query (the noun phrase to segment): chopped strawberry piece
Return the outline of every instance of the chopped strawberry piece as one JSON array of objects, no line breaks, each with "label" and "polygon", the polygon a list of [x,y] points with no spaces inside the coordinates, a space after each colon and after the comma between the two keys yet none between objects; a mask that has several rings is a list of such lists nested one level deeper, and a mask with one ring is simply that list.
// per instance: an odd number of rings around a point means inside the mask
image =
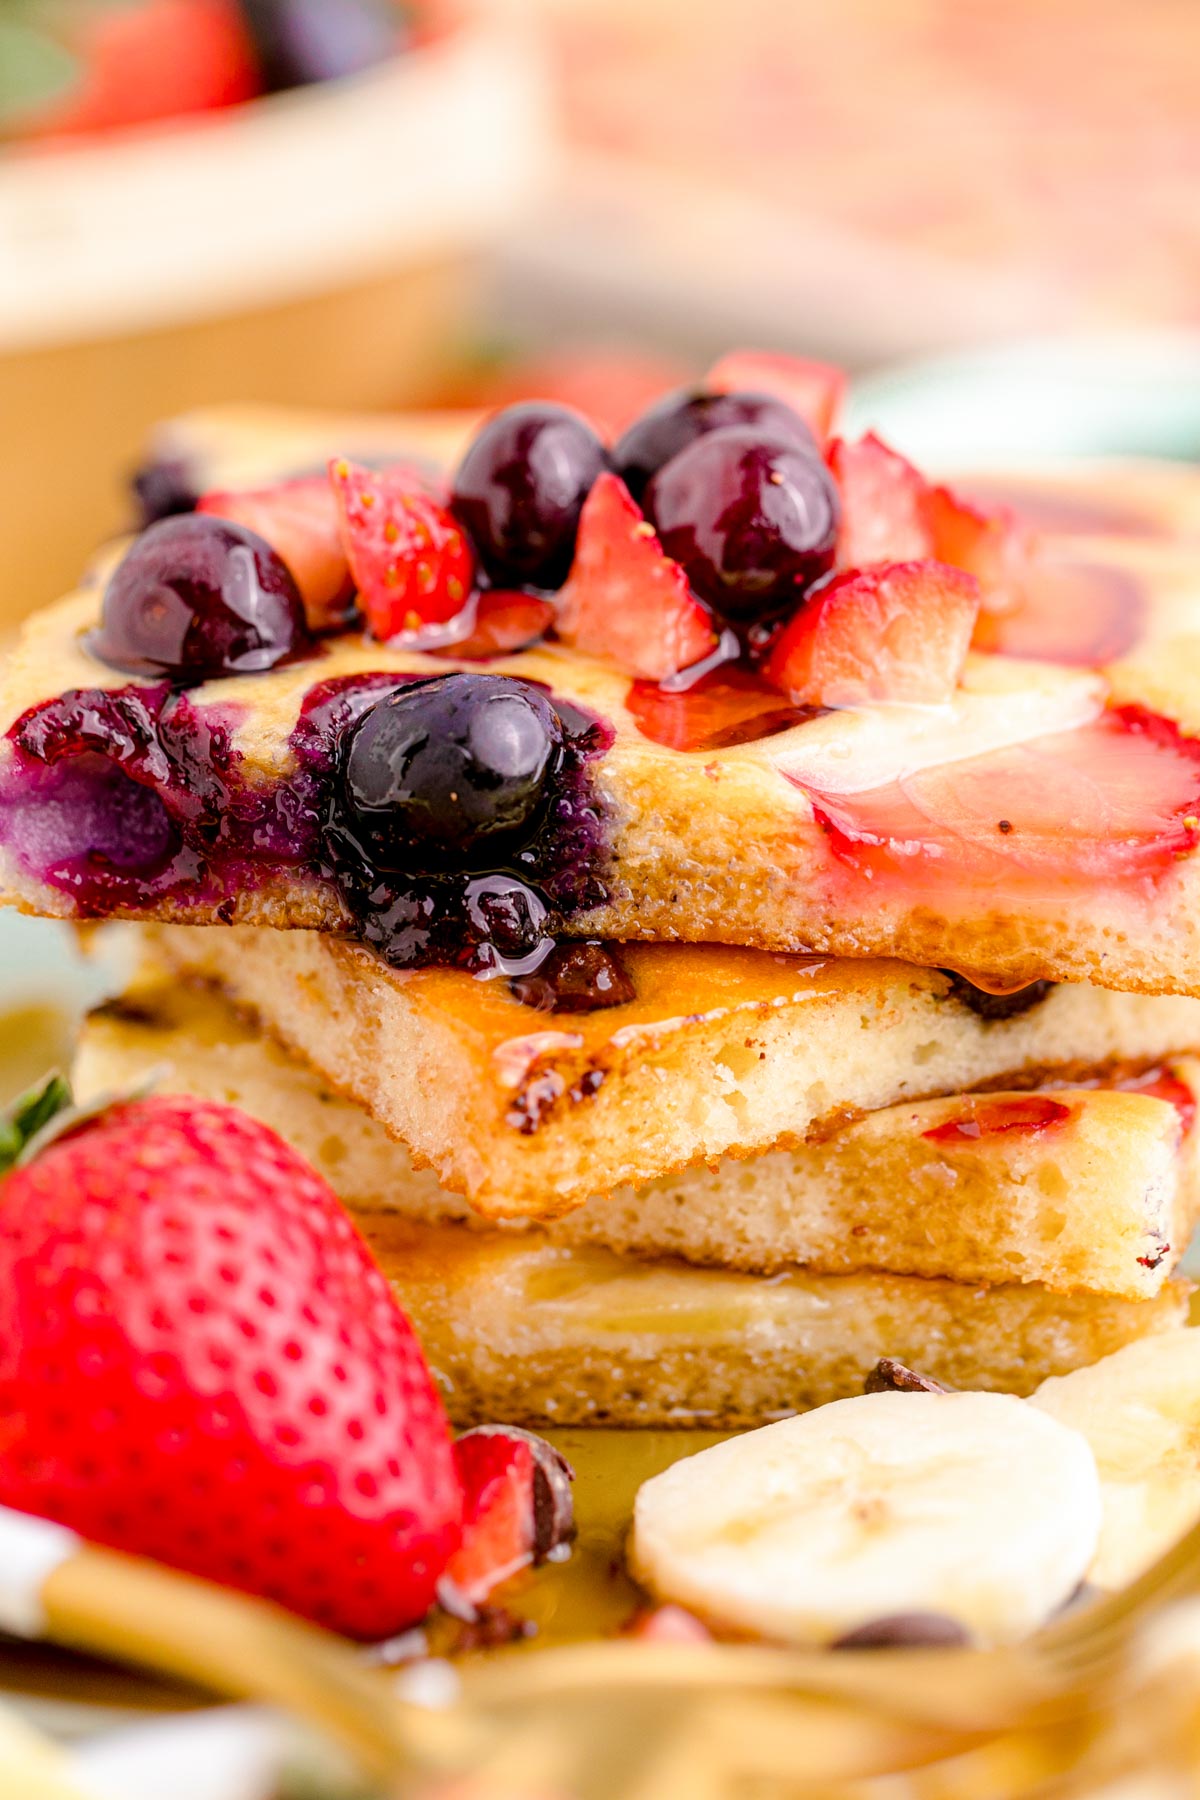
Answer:
[{"label": "chopped strawberry piece", "polygon": [[[468,635],[430,648],[430,654],[456,659],[482,661],[516,652],[534,643],[546,633],[555,617],[555,605],[550,601],[517,591],[491,589],[478,592]],[[464,613],[464,622],[471,616]]]},{"label": "chopped strawberry piece", "polygon": [[994,904],[997,890],[1015,900],[1024,889],[1040,897],[1084,884],[1095,886],[1163,874],[1200,842],[1200,741],[1183,736],[1174,724],[1137,706],[1110,709],[1089,724],[958,762],[924,768],[896,782],[861,793],[821,795],[804,782],[837,857],[878,886],[894,875],[910,898],[924,891],[960,908]]},{"label": "chopped strawberry piece", "polygon": [[1071,1116],[1071,1107],[1044,1095],[1031,1094],[974,1102],[965,1114],[946,1120],[921,1134],[925,1140],[942,1143],[968,1142],[1015,1132],[1037,1133],[1066,1122]]},{"label": "chopped strawberry piece", "polygon": [[978,585],[974,578],[939,562],[922,561],[882,564],[838,576],[814,594],[789,623],[770,652],[765,677],[796,705],[851,706],[881,701],[933,704],[946,700],[959,682],[979,607]]},{"label": "chopped strawberry piece", "polygon": [[836,559],[840,568],[860,568],[878,562],[921,560],[934,555],[933,534],[924,508],[929,486],[919,470],[872,432],[856,441],[834,439],[826,457],[841,494],[842,516]]},{"label": "chopped strawberry piece", "polygon": [[445,1577],[454,1601],[477,1607],[499,1584],[568,1543],[573,1533],[572,1472],[566,1460],[547,1441],[519,1428],[491,1425],[471,1430],[455,1441],[454,1455],[465,1498],[462,1542],[446,1566]]},{"label": "chopped strawberry piece", "polygon": [[714,1642],[712,1634],[701,1620],[681,1606],[671,1603],[650,1608],[638,1614],[627,1628],[626,1635],[639,1640],[664,1645],[687,1645],[710,1644]]},{"label": "chopped strawberry piece", "polygon": [[341,537],[367,625],[376,638],[383,640],[433,624],[443,624],[464,610],[474,579],[474,556],[463,531],[450,512],[430,495],[426,486],[408,470],[390,469],[377,472],[342,457],[329,463],[329,474],[338,506]]},{"label": "chopped strawberry piece", "polygon": [[635,677],[658,682],[702,660],[716,648],[718,640],[710,612],[692,593],[681,565],[665,555],[654,531],[618,476],[605,470],[596,481],[582,509],[574,561],[567,581],[560,593],[556,631],[560,640],[586,653],[612,661]]},{"label": "chopped strawberry piece", "polygon": [[1112,565],[1045,555],[1030,560],[1020,573],[1010,606],[1000,609],[983,607],[976,631],[975,648],[1012,657],[1098,668],[1127,654],[1139,641],[1148,610],[1146,587],[1132,571]]},{"label": "chopped strawberry piece", "polygon": [[772,394],[793,408],[807,423],[820,444],[828,438],[844,397],[847,377],[836,365],[774,352],[743,350],[728,353],[717,361],[707,373],[703,385],[708,391],[722,393],[740,391]]},{"label": "chopped strawberry piece", "polygon": [[298,585],[310,629],[317,631],[335,629],[343,624],[355,591],[340,533],[337,503],[327,477],[323,474],[286,481],[263,489],[239,491],[210,491],[197,502],[197,510],[243,525],[265,539],[284,560]]},{"label": "chopped strawberry piece", "polygon": [[987,610],[1004,611],[1019,603],[1021,580],[1029,548],[1027,535],[1019,528],[1014,514],[1007,508],[983,509],[943,485],[927,488],[922,505],[932,540],[932,555],[974,575],[980,584],[983,607]]}]

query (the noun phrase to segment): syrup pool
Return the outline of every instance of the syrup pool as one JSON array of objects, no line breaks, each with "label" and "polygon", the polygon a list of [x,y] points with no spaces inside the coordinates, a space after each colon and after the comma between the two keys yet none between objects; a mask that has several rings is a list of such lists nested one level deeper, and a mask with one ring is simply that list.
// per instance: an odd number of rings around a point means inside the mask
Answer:
[{"label": "syrup pool", "polygon": [[793,707],[777,689],[768,686],[755,671],[730,662],[710,671],[685,690],[675,691],[646,680],[632,682],[625,704],[643,736],[668,748],[680,751],[714,751],[776,735],[821,714],[825,709],[811,706]]}]

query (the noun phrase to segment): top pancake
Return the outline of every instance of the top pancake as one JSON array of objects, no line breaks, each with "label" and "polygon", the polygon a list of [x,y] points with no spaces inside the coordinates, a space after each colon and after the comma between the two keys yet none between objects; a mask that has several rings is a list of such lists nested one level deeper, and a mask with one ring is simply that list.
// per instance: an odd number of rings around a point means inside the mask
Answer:
[{"label": "top pancake", "polygon": [[[675,748],[697,725],[686,699],[659,709],[612,667],[545,643],[486,666],[540,682],[606,720],[614,741],[589,768],[601,828],[592,866],[608,897],[568,917],[569,934],[711,941],[857,957],[890,956],[1015,984],[1041,978],[1091,982],[1126,991],[1200,993],[1200,748],[1122,708],[1146,708],[1186,734],[1200,734],[1200,473],[1148,464],[1005,480],[1006,495],[1049,528],[1039,549],[1032,620],[1000,621],[997,644],[1022,654],[972,655],[961,690],[945,708],[874,706],[827,714],[750,741]],[[325,420],[318,416],[220,410],[175,422],[162,447],[190,467],[196,486],[243,486],[310,468],[326,453],[416,453],[451,460],[465,423],[443,418]],[[296,766],[290,736],[313,686],[356,674],[437,674],[464,665],[346,635],[330,640],[320,657],[266,675],[214,681],[187,691],[200,726],[226,729],[241,780],[255,792],[287,779]],[[336,886],[310,859],[221,872],[192,852],[169,880],[141,885],[133,877],[99,909],[114,916],[348,930],[351,922]],[[26,783],[8,743],[3,768],[4,884],[25,909],[71,917],[89,912],[69,883],[45,878],[56,858],[87,851],[96,808],[64,803],[59,787]],[[0,687],[0,730],[65,691],[137,686],[88,655],[81,637],[98,616],[102,582],[98,579],[30,620]],[[1061,623],[1053,662],[1026,659],[1025,650],[1046,647],[1050,615]]]}]

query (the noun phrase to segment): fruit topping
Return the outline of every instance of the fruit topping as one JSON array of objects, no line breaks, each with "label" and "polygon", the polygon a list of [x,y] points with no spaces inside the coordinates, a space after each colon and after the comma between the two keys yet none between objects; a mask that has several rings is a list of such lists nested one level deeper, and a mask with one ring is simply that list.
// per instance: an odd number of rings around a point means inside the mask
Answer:
[{"label": "fruit topping", "polygon": [[745,627],[768,621],[794,610],[811,586],[832,568],[839,515],[837,495],[826,467],[816,458],[796,445],[765,440],[751,427],[724,427],[699,438],[658,471],[646,489],[646,509],[667,555],[682,565],[695,591],[723,617]]},{"label": "fruit topping", "polygon": [[665,1604],[644,1609],[634,1617],[626,1629],[625,1635],[634,1639],[659,1645],[679,1646],[712,1644],[713,1635],[700,1619],[684,1608],[673,1604]]},{"label": "fruit topping", "polygon": [[930,532],[931,554],[975,576],[979,583],[985,611],[1005,612],[1018,603],[1029,554],[1029,544],[1025,533],[1018,528],[1014,515],[1007,508],[984,509],[945,486],[936,486],[926,490],[922,509]]},{"label": "fruit topping", "polygon": [[682,567],[665,555],[654,532],[619,477],[607,471],[599,475],[582,509],[575,555],[568,580],[561,591],[556,626],[557,637],[574,648],[612,661],[630,674],[658,682],[709,656],[718,643],[710,613],[692,594]]},{"label": "fruit topping", "polygon": [[827,440],[845,395],[846,379],[844,372],[834,365],[781,353],[743,350],[727,353],[708,371],[704,385],[710,391],[726,393],[748,391],[773,395],[799,414],[820,443]]},{"label": "fruit topping", "polygon": [[484,569],[495,585],[557,590],[569,574],[582,505],[607,461],[604,448],[588,421],[570,408],[546,402],[529,402],[508,407],[487,421],[469,447],[454,478],[451,503],[454,514],[468,532]]},{"label": "fruit topping", "polygon": [[1103,1523],[1099,1546],[1087,1577],[1101,1589],[1123,1589],[1176,1543],[1200,1516],[1200,1329],[1173,1330],[1136,1341],[1088,1366],[1042,1382],[1029,1404],[1086,1436],[1099,1467],[1103,1505]]},{"label": "fruit topping", "polygon": [[393,0],[239,0],[251,34],[265,87],[273,91],[344,78],[364,70],[392,55],[402,42],[400,18]]},{"label": "fruit topping", "polygon": [[627,1004],[635,998],[634,982],[616,947],[595,939],[560,943],[533,972],[514,978],[510,986],[515,998],[538,1011],[581,1013]]},{"label": "fruit topping", "polygon": [[915,467],[871,432],[855,442],[836,438],[829,447],[828,460],[841,497],[842,514],[837,547],[837,560],[840,568],[858,569],[874,563],[920,560],[935,555],[933,533],[924,507],[929,484]]},{"label": "fruit topping", "polygon": [[465,1433],[454,1443],[454,1456],[464,1494],[463,1539],[447,1565],[444,1580],[472,1607],[480,1605],[496,1587],[524,1569],[565,1550],[574,1534],[572,1471],[564,1456],[545,1440],[518,1427],[486,1425]]},{"label": "fruit topping", "polygon": [[841,1650],[962,1648],[972,1643],[971,1633],[958,1621],[946,1613],[911,1611],[870,1620],[832,1641],[831,1649]]},{"label": "fruit topping", "polygon": [[197,503],[198,491],[195,473],[184,458],[178,457],[160,457],[147,463],[133,473],[130,486],[137,504],[139,528],[143,529],[160,519],[193,511]]},{"label": "fruit topping", "polygon": [[993,1099],[982,1098],[971,1102],[968,1110],[959,1117],[946,1120],[921,1134],[925,1140],[938,1143],[976,1142],[985,1138],[1016,1132],[1036,1133],[1066,1123],[1073,1111],[1069,1106],[1046,1095],[1031,1094]]},{"label": "fruit topping", "polygon": [[779,442],[791,442],[812,453],[817,449],[812,430],[790,404],[765,392],[711,392],[693,389],[680,389],[662,398],[631,425],[613,446],[611,461],[636,501],[641,502],[647,484],[658,469],[702,435],[722,427],[743,426],[753,428],[760,437]]},{"label": "fruit topping", "polygon": [[961,761],[922,768],[899,780],[862,793],[817,796],[816,814],[840,860],[878,882],[891,870],[908,891],[957,889],[964,904],[1003,881],[1010,895],[1028,887],[1043,895],[1074,886],[1163,874],[1200,841],[1200,741],[1184,737],[1172,723],[1135,706],[1108,710],[1092,723]]},{"label": "fruit topping", "polygon": [[1045,999],[1056,984],[1046,980],[1035,981],[1007,991],[992,991],[979,986],[955,971],[947,969],[941,972],[949,977],[951,995],[979,1017],[990,1022],[1002,1020],[1024,1013]]},{"label": "fruit topping", "polygon": [[467,635],[427,646],[430,654],[457,660],[480,661],[511,654],[528,647],[543,637],[555,618],[555,607],[552,601],[515,591],[485,588],[477,591],[462,617]]},{"label": "fruit topping", "polygon": [[375,471],[342,457],[330,461],[329,476],[336,502],[342,544],[369,630],[380,641],[452,620],[466,606],[474,580],[473,554],[459,523],[409,470],[401,469]]},{"label": "fruit topping", "polygon": [[310,630],[320,632],[339,628],[347,622],[354,586],[339,528],[338,508],[330,482],[323,474],[286,481],[260,490],[210,491],[199,498],[195,510],[244,526],[269,543],[287,565],[300,592]]},{"label": "fruit topping", "polygon": [[462,1495],[443,1409],[411,1326],[327,1184],[268,1128],[230,1106],[187,1098],[153,1097],[114,1104],[100,1115],[75,1122],[5,1177],[0,1232],[0,1503],[63,1523],[92,1539],[264,1596],[347,1634],[377,1640],[422,1618],[460,1534]]},{"label": "fruit topping", "polygon": [[88,648],[110,667],[139,675],[164,677],[176,685],[190,685],[225,676],[261,673],[311,653],[313,648],[297,586],[285,563],[269,543],[244,526],[201,515],[186,515],[160,520],[137,537],[106,585],[99,628],[88,637]]},{"label": "fruit topping", "polygon": [[1142,1094],[1148,1097],[1164,1101],[1174,1106],[1179,1116],[1181,1135],[1189,1133],[1195,1122],[1197,1107],[1196,1096],[1189,1084],[1169,1069],[1156,1066],[1136,1074],[1120,1078],[1114,1084],[1119,1091]]},{"label": "fruit topping", "polygon": [[341,773],[343,818],[380,870],[412,869],[414,851],[421,853],[417,866],[464,866],[494,857],[498,846],[510,846],[529,833],[542,812],[562,752],[563,728],[550,702],[539,688],[510,677],[462,672],[410,685],[382,698],[359,720],[345,740]]},{"label": "fruit topping", "polygon": [[816,592],[787,625],[773,647],[764,668],[765,678],[798,705],[833,707],[859,706],[874,702],[936,704],[948,700],[962,675],[979,606],[978,586],[974,578],[939,562],[922,561],[877,565],[837,576]]},{"label": "fruit topping", "polygon": [[632,683],[625,704],[642,734],[654,742],[679,751],[706,751],[754,741],[781,733],[812,718],[819,709],[786,705],[777,689],[767,685],[760,675],[739,663],[725,663],[681,689],[670,689],[653,682],[639,681]]},{"label": "fruit topping", "polygon": [[882,1357],[868,1375],[864,1383],[864,1393],[886,1392],[890,1391],[940,1393],[949,1391],[944,1385],[933,1378],[917,1372],[891,1357]]},{"label": "fruit topping", "polygon": [[902,1614],[946,1614],[985,1646],[1018,1641],[1051,1617],[1086,1573],[1101,1532],[1100,1482],[1086,1439],[1012,1395],[982,1392],[876,1392],[836,1402],[731,1439],[678,1462],[643,1485],[636,1500],[632,1558],[635,1573],[658,1599],[678,1603],[718,1626],[800,1643],[827,1643]]},{"label": "fruit topping", "polygon": [[1044,554],[1023,567],[1012,604],[1002,610],[986,609],[981,612],[974,647],[989,653],[1085,667],[1100,667],[1125,655],[1138,644],[1148,610],[1146,589],[1131,571],[1116,566]]}]

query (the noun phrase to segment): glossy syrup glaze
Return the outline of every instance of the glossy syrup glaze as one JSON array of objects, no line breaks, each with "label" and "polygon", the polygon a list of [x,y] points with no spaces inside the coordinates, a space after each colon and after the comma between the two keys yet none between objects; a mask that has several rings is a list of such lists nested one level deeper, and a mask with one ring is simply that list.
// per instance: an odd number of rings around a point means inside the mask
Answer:
[{"label": "glossy syrup glaze", "polygon": [[[924,1140],[948,1146],[971,1144],[1014,1133],[1035,1135],[1067,1124],[1075,1109],[1052,1092],[1040,1091],[1027,1094],[973,1098],[962,1114],[943,1121],[922,1133]],[[1180,1139],[1187,1136],[1195,1124],[1196,1099],[1189,1084],[1167,1066],[1158,1065],[1128,1073],[1117,1072],[1071,1083],[1072,1087],[1138,1094],[1170,1104],[1176,1109]]]}]

